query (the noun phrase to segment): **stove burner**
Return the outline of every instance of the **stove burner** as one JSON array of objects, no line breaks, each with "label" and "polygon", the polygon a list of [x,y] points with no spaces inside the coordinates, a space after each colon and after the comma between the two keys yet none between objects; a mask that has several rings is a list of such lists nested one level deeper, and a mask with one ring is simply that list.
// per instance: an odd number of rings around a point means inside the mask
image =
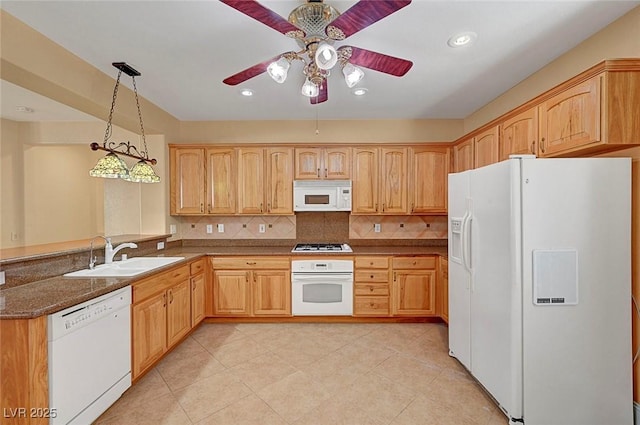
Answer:
[{"label": "stove burner", "polygon": [[306,244],[297,244],[291,252],[352,252],[351,248],[346,244],[320,243],[308,243]]}]

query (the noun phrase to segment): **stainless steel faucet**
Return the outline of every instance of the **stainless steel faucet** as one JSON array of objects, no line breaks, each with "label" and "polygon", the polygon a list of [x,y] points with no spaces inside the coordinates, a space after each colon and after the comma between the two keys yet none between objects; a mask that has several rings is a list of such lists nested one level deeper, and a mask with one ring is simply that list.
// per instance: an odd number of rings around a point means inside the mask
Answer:
[{"label": "stainless steel faucet", "polygon": [[111,242],[111,238],[104,237],[99,235],[90,240],[90,252],[89,269],[94,269],[97,260],[97,256],[93,256],[93,243],[95,239],[100,238],[104,239],[106,243],[105,246],[105,264],[111,264],[116,253],[124,248],[137,248],[137,245],[134,243],[124,243],[120,245],[114,249]]}]

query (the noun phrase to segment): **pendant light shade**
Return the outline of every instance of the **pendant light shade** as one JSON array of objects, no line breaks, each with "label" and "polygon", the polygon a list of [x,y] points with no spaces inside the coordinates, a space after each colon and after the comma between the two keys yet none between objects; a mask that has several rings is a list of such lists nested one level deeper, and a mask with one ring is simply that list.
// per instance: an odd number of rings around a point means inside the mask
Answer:
[{"label": "pendant light shade", "polygon": [[133,166],[126,177],[122,177],[126,180],[131,182],[150,183],[155,183],[160,182],[160,178],[155,172],[153,168],[144,160],[140,160]]},{"label": "pendant light shade", "polygon": [[129,176],[129,172],[126,163],[114,153],[110,152],[104,157],[100,159],[94,168],[89,171],[89,175],[93,177],[108,178],[121,178],[125,179]]}]

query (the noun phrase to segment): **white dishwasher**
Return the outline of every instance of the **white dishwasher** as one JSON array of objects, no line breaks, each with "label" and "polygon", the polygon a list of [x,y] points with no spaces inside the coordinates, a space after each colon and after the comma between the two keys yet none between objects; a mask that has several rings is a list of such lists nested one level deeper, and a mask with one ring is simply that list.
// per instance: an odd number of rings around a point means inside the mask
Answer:
[{"label": "white dishwasher", "polygon": [[91,423],[112,405],[131,385],[131,315],[130,311],[131,299],[131,286],[120,289],[48,316],[49,407],[52,417],[49,424],[64,424],[85,425]]}]

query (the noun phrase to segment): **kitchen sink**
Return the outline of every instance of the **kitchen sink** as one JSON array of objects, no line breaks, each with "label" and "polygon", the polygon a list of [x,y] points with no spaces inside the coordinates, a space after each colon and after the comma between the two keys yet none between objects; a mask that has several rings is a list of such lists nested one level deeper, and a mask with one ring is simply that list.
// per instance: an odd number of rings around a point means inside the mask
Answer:
[{"label": "kitchen sink", "polygon": [[65,277],[125,277],[134,276],[161,267],[165,266],[184,259],[184,257],[137,257],[126,260],[114,262],[110,264],[97,265],[94,269],[86,269],[64,274]]}]

